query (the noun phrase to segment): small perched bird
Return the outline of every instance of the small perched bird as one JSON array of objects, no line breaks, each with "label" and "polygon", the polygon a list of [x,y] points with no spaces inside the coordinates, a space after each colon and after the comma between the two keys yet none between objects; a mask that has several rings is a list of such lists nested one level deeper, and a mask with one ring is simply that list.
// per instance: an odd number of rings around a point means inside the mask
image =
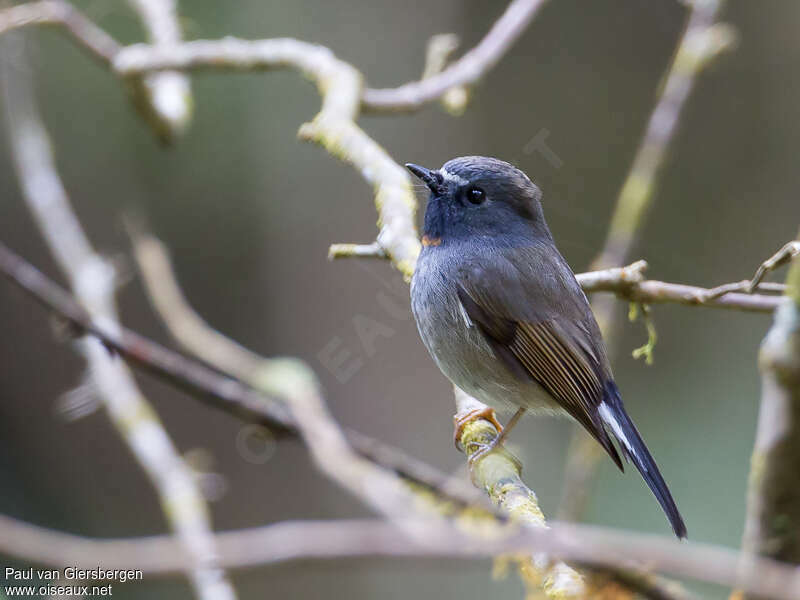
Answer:
[{"label": "small perched bird", "polygon": [[[423,246],[411,284],[412,308],[422,340],[439,368],[458,387],[491,407],[518,409],[504,430],[498,425],[501,441],[524,412],[571,415],[597,440],[622,471],[622,460],[610,438],[615,438],[622,454],[634,464],[662,507],[677,537],[686,537],[686,527],[655,462],[624,407],[610,368],[601,333],[585,296],[568,264],[557,249],[542,212],[540,191],[521,170],[499,159],[474,156],[453,159],[436,171],[408,163],[406,167],[429,187],[430,195],[425,216]],[[481,416],[494,420],[494,411],[469,415],[457,425],[456,440],[465,421]]]}]

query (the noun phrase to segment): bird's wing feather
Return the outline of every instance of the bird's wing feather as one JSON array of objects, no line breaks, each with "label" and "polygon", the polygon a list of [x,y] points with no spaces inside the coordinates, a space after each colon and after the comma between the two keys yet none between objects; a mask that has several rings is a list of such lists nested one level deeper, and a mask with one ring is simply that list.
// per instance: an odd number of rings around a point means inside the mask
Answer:
[{"label": "bird's wing feather", "polygon": [[[490,261],[469,261],[459,274],[458,296],[467,314],[483,334],[499,359],[519,378],[534,380],[547,391],[560,406],[583,425],[600,443],[621,469],[623,464],[604,427],[598,409],[604,398],[605,384],[611,375],[599,333],[590,335],[598,329],[585,298],[570,270],[554,269],[556,265],[545,262],[559,260],[565,265],[559,254],[550,259],[542,258],[548,254],[532,248]],[[561,279],[541,275],[555,272],[570,275]],[[538,276],[530,276],[529,269],[540,269]]]}]

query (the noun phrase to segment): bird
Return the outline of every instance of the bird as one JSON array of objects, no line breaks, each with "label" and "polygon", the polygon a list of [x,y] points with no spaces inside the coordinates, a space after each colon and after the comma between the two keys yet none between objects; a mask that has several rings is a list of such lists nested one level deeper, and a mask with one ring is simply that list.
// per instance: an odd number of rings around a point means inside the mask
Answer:
[{"label": "bird", "polygon": [[[488,406],[456,422],[456,440],[460,437],[459,427],[479,416],[492,420],[501,432],[496,441],[502,440],[525,413],[572,416],[602,446],[620,470],[624,470],[620,454],[633,463],[659,503],[678,538],[686,538],[687,528],[653,457],[625,409],[609,363],[602,334],[585,295],[568,264],[557,248],[542,212],[542,192],[523,171],[500,159],[478,156],[452,158],[436,171],[411,163],[405,165],[430,191],[425,214],[422,247],[411,283],[411,307],[421,339],[440,370],[456,386]],[[517,409],[504,429],[496,420],[494,409]],[[490,452],[496,444],[483,449]]]}]

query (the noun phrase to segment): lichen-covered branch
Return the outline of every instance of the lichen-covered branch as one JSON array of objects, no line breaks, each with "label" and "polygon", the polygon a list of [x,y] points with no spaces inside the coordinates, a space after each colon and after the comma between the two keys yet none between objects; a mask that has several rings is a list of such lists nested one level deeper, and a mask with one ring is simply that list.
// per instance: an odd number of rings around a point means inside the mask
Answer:
[{"label": "lichen-covered branch", "polygon": [[[496,505],[500,507],[516,521],[533,527],[546,528],[545,518],[540,508],[535,494],[521,479],[521,464],[501,445],[494,451],[475,461],[470,463],[471,478],[476,487],[484,490]],[[521,572],[540,584],[550,598],[581,598],[590,597],[586,584],[580,574],[562,562],[553,562],[545,555],[529,555],[523,558]],[[496,426],[486,419],[476,419],[465,424],[458,442],[468,459],[480,448],[492,442],[499,434]],[[486,406],[455,387],[456,417],[481,409]]]},{"label": "lichen-covered branch", "polygon": [[[193,110],[193,103],[189,78],[178,71],[165,71],[158,73],[147,74],[131,80],[135,101],[146,120],[151,124],[159,137],[167,143],[171,143],[181,136],[190,122]],[[129,0],[130,4],[140,16],[152,45],[169,47],[181,42],[181,31],[177,11],[176,0]]]},{"label": "lichen-covered branch", "polygon": [[759,355],[759,364],[762,376],[762,390],[755,444],[752,455],[743,549],[747,552],[789,563],[800,564],[800,435],[800,261],[796,261],[790,269],[787,281],[787,294],[775,314],[774,323],[764,339]]},{"label": "lichen-covered branch", "polygon": [[[187,573],[197,596],[207,600],[233,600],[235,593],[226,575],[215,563],[216,555],[207,506],[193,473],[183,460],[152,407],[139,390],[126,364],[107,349],[101,341],[93,337],[83,337],[77,345],[87,362],[89,374],[113,424],[157,490],[166,518],[191,560]],[[114,299],[115,275],[113,267],[93,250],[74,213],[55,166],[49,139],[37,112],[29,81],[22,74],[12,75],[9,63],[2,63],[1,68],[5,95],[6,113],[12,153],[23,195],[54,257],[69,280],[74,292],[89,316],[113,332],[119,327]]]}]

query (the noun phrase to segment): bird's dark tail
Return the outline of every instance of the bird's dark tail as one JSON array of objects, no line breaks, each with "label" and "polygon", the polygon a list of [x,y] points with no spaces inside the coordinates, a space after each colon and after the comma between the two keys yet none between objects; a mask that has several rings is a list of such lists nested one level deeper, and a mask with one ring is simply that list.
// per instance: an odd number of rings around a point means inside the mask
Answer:
[{"label": "bird's dark tail", "polygon": [[615,384],[611,382],[607,387],[605,398],[599,408],[600,416],[607,427],[617,440],[624,455],[634,464],[660,504],[678,538],[685,538],[687,534],[686,527],[668,488],[655,462],[635,426],[625,410]]}]

